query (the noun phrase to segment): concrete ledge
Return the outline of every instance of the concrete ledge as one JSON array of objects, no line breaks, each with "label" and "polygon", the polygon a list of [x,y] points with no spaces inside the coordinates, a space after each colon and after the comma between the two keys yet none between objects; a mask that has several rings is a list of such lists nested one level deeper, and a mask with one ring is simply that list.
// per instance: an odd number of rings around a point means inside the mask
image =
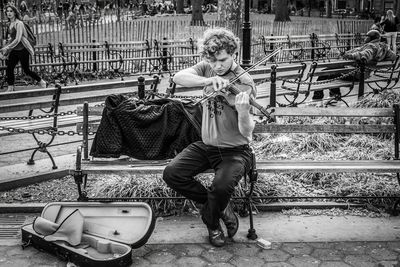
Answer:
[{"label": "concrete ledge", "polygon": [[[273,203],[258,205],[255,207],[260,211],[267,212],[276,211],[281,211],[285,209],[299,208],[302,209],[323,209],[340,208],[344,209],[352,207],[361,207],[365,205],[359,204],[352,204],[329,202],[279,202],[277,203]],[[40,213],[44,207],[48,203],[0,203],[0,214],[5,213]]]},{"label": "concrete ledge", "polygon": [[41,213],[46,204],[47,203],[32,203],[14,204],[0,203],[0,214],[3,213]]},{"label": "concrete ledge", "polygon": [[281,211],[285,209],[291,209],[295,208],[304,209],[326,209],[337,208],[344,209],[361,207],[365,207],[365,205],[363,204],[343,203],[339,203],[328,201],[330,202],[323,202],[318,201],[314,202],[279,202],[264,204],[260,204],[256,205],[256,208],[260,211]]},{"label": "concrete ledge", "polygon": [[22,163],[1,167],[0,168],[0,191],[4,191],[36,183],[42,182],[48,180],[61,178],[69,175],[70,171],[71,170],[75,169],[75,154],[63,155],[65,156],[54,157],[54,159],[58,168],[54,170],[52,168],[52,164],[50,159],[46,159],[36,160],[34,165],[27,165],[26,163]]}]

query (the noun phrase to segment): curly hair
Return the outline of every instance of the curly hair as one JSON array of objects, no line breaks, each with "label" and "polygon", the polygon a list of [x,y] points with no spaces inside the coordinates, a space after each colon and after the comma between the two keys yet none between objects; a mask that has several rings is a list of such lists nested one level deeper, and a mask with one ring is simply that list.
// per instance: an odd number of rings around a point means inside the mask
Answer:
[{"label": "curly hair", "polygon": [[15,6],[11,4],[7,4],[4,10],[8,10],[6,9],[8,8],[12,9],[15,15],[16,19],[21,20],[22,20],[21,14],[20,14],[19,10]]},{"label": "curly hair", "polygon": [[239,43],[239,38],[234,35],[233,32],[223,28],[212,28],[214,29],[209,29],[204,32],[203,38],[199,40],[199,53],[202,58],[211,59],[215,59],[215,57],[220,51],[225,49],[228,54],[232,55],[238,51]]}]

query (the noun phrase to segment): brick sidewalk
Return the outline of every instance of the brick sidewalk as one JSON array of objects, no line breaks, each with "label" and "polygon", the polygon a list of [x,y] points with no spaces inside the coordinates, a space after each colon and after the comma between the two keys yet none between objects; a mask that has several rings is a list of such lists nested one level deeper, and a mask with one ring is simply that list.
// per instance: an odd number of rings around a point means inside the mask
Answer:
[{"label": "brick sidewalk", "polygon": [[[292,243],[272,243],[272,249],[263,249],[252,243],[231,243],[222,248],[215,248],[208,244],[178,244],[146,245],[138,249],[133,250],[133,263],[129,266],[189,266],[193,267],[200,266],[297,266],[310,267],[314,266],[325,267],[357,266],[362,267],[399,266],[400,248],[400,242],[313,242],[309,243],[299,242]],[[11,267],[22,266],[38,267],[47,266],[65,266],[66,263],[47,253],[39,251],[32,247],[23,250],[20,246],[0,246],[0,267],[13,266]]]}]

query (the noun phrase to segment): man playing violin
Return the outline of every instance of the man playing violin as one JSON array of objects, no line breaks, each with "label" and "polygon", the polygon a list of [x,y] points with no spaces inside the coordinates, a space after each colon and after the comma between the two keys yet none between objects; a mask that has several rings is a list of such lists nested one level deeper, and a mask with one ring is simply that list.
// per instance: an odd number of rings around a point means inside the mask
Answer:
[{"label": "man playing violin", "polygon": [[[203,39],[199,41],[200,54],[203,60],[194,66],[180,71],[174,75],[174,82],[185,87],[204,86],[203,94],[209,96],[206,101],[202,102],[202,127],[201,132],[202,140],[191,144],[173,159],[164,170],[163,179],[171,188],[187,198],[202,204],[201,217],[208,229],[210,244],[219,247],[225,245],[225,236],[220,224],[220,218],[224,223],[227,229],[227,235],[231,238],[236,234],[239,224],[238,218],[229,202],[235,187],[243,175],[249,171],[252,162],[252,154],[249,145],[255,124],[250,113],[250,97],[255,98],[256,94],[255,86],[251,76],[245,72],[234,60],[234,56],[239,46],[239,39],[230,31],[220,28],[207,30],[204,34]],[[215,175],[210,187],[203,186],[194,176],[208,169],[214,169]],[[240,75],[240,80],[234,85],[229,81]],[[233,85],[236,90],[231,90]]]}]

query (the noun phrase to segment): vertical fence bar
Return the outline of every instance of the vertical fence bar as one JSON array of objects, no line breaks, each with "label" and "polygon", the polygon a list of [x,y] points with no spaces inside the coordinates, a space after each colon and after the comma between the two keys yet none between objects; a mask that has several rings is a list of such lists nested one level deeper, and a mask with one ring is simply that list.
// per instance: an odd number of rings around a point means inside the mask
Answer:
[{"label": "vertical fence bar", "polygon": [[364,94],[364,88],[365,82],[364,84],[365,70],[365,61],[361,61],[359,64],[360,70],[359,85],[358,98],[360,99]]},{"label": "vertical fence bar", "polygon": [[164,40],[163,44],[162,53],[162,70],[164,71],[168,71],[168,45],[167,38],[165,37],[162,39]]},{"label": "vertical fence bar", "polygon": [[97,61],[96,63],[97,57],[97,51],[96,47],[98,47],[97,43],[96,45],[96,40],[92,40],[93,46],[92,44],[92,48],[94,48],[94,52],[93,50],[92,55],[93,65],[92,63],[93,72],[97,72]]}]

